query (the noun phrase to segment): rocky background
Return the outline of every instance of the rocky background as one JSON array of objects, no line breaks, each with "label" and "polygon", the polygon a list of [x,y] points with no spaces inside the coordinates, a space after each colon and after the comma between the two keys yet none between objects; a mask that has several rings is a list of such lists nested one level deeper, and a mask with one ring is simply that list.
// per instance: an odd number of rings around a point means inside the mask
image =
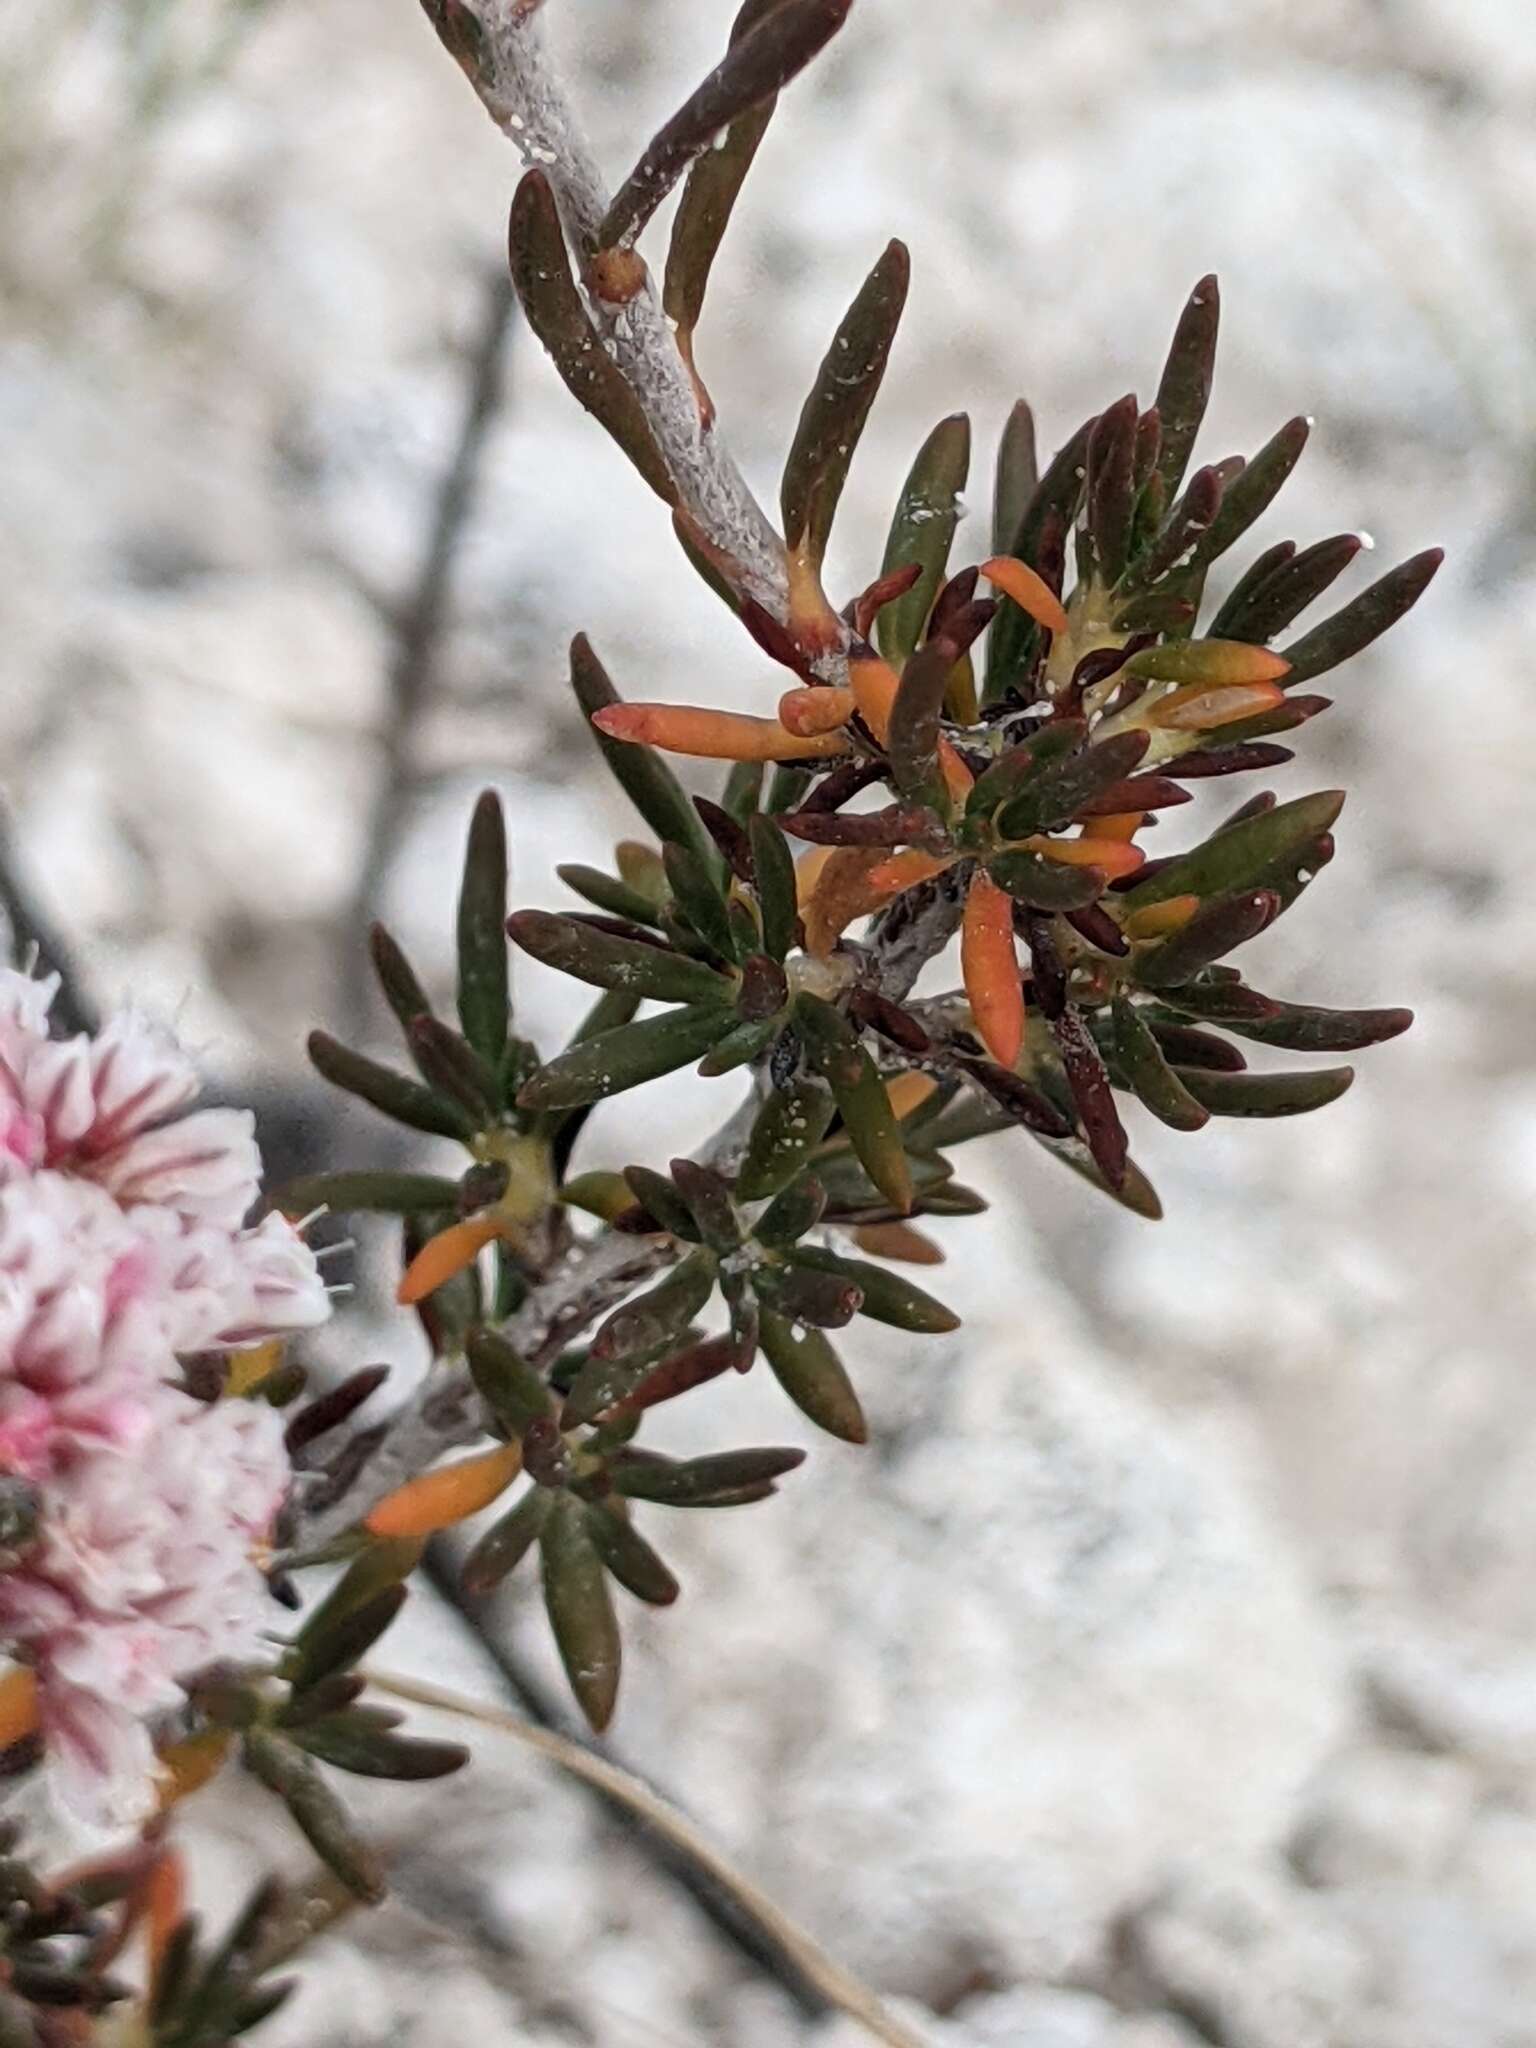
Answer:
[{"label": "rocky background", "polygon": [[[864,1346],[872,1452],[827,1445],[771,1506],[669,1532],[687,1594],[673,1614],[640,1618],[614,1748],[669,1789],[747,1870],[947,2048],[1525,2048],[1536,2042],[1536,1382],[1532,1382],[1536,768],[1536,32],[1519,0],[1079,0],[1076,6],[862,0],[831,55],[783,104],[715,283],[700,354],[739,457],[769,494],[807,379],[854,284],[891,231],[911,242],[917,278],[903,338],[840,517],[844,580],[865,580],[912,447],[942,411],[973,410],[983,472],[1009,402],[1030,395],[1049,441],[1130,385],[1150,391],[1181,298],[1205,269],[1222,274],[1226,347],[1206,452],[1252,447],[1298,408],[1319,425],[1271,538],[1367,526],[1385,563],[1440,540],[1451,560],[1420,612],[1349,671],[1283,787],[1351,786],[1338,860],[1304,912],[1259,942],[1258,981],[1317,1001],[1414,1003],[1416,1032],[1369,1055],[1343,1104],[1298,1124],[1137,1134],[1169,1218],[1139,1224],[1006,1137],[972,1155],[991,1215],[945,1229],[959,1337]],[[598,859],[623,827],[563,691],[563,643],[585,627],[628,693],[759,703],[772,678],[680,560],[655,505],[511,321],[495,284],[514,162],[408,0],[13,0],[0,14],[0,759],[18,872],[73,943],[93,992],[174,1014],[230,1088],[261,1092],[277,1149],[297,1161],[337,1141],[299,1050],[312,1022],[382,1034],[361,983],[360,917],[378,907],[440,978],[467,799],[489,781],[508,798],[521,901],[556,903],[555,859]],[[539,1763],[491,1737],[473,1771],[425,1800],[378,1796],[368,1819],[399,1851],[399,1902],[317,1945],[302,1994],[262,2039],[308,2045],[857,2048],[719,1937],[642,1847]],[[549,0],[601,154],[616,173],[723,42],[727,0]],[[440,624],[424,568],[480,353],[504,370]],[[688,1087],[652,1090],[593,1123],[592,1160],[666,1156],[715,1120]],[[771,1382],[756,1374],[675,1419],[674,1434],[801,1440]],[[398,1661],[495,1693],[459,1622],[422,1598]],[[412,1357],[409,1334],[378,1308],[369,1245],[335,1355]],[[209,1877],[244,1885],[261,1822],[206,1824]],[[505,1629],[525,1672],[552,1681],[539,1618],[514,1598]],[[524,1015],[550,1028],[569,1012],[565,990],[529,966]]]}]

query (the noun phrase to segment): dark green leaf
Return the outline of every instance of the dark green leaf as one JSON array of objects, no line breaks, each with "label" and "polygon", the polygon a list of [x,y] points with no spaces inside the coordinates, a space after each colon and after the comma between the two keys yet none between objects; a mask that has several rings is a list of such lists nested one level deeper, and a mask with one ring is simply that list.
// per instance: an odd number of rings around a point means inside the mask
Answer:
[{"label": "dark green leaf", "polygon": [[1138,1099],[1163,1122],[1175,1130],[1190,1131],[1204,1127],[1210,1114],[1190,1093],[1168,1063],[1154,1033],[1131,1002],[1121,995],[1113,1001],[1114,1047],[1119,1064]]},{"label": "dark green leaf", "polygon": [[766,778],[766,765],[761,762],[734,762],[728,771],[725,786],[721,795],[721,807],[729,817],[744,827],[761,810],[763,789]]},{"label": "dark green leaf", "polygon": [[923,444],[906,479],[889,534],[882,569],[883,577],[916,563],[923,571],[910,590],[882,607],[875,622],[878,645],[886,660],[899,668],[918,646],[947,566],[969,469],[971,433],[968,416],[956,413],[939,422]]},{"label": "dark green leaf", "polygon": [[478,799],[470,826],[457,913],[458,1013],[466,1040],[494,1072],[499,1066],[507,1041],[510,996],[505,925],[507,910],[507,849],[504,817],[498,795],[488,789]]},{"label": "dark green leaf", "polygon": [[950,1309],[910,1281],[877,1264],[807,1247],[795,1252],[797,1262],[848,1278],[862,1290],[860,1314],[897,1329],[923,1334],[945,1334],[960,1327],[960,1319]]},{"label": "dark green leaf", "polygon": [[1007,749],[979,776],[967,798],[967,816],[990,816],[1002,803],[1025,788],[1061,755],[1078,752],[1087,741],[1088,725],[1083,718],[1058,719],[1030,736],[1027,743]]},{"label": "dark green leaf", "polygon": [[798,1330],[782,1316],[765,1310],[762,1317],[761,1340],[765,1357],[784,1390],[799,1409],[819,1427],[846,1442],[861,1444],[867,1441],[867,1425],[855,1391],[833,1347],[819,1329]]},{"label": "dark green leaf", "polygon": [[845,1328],[862,1306],[862,1290],[849,1276],[815,1268],[808,1260],[781,1265],[764,1264],[754,1271],[753,1283],[759,1303],[792,1326],[806,1325],[819,1329]]},{"label": "dark green leaf", "polygon": [[383,1869],[374,1853],[354,1835],[348,1815],[307,1757],[290,1742],[260,1728],[247,1731],[241,1751],[246,1765],[263,1785],[280,1797],[303,1834],[323,1862],[350,1892],[367,1903],[379,1903],[387,1891]]},{"label": "dark green leaf", "polygon": [[627,1419],[637,1421],[645,1409],[670,1401],[732,1369],[745,1370],[758,1349],[755,1310],[748,1301],[744,1310],[732,1304],[732,1330],[727,1334],[692,1342],[653,1365],[629,1368],[630,1384],[603,1413],[604,1428]]},{"label": "dark green leaf", "polygon": [[676,907],[698,938],[720,958],[734,964],[738,956],[736,937],[731,923],[727,901],[714,879],[717,861],[707,861],[687,847],[671,841],[663,847],[663,860]]},{"label": "dark green leaf", "polygon": [[1107,586],[1114,586],[1124,569],[1129,553],[1135,497],[1135,446],[1139,412],[1135,396],[1129,393],[1106,410],[1097,421],[1089,441],[1087,456],[1087,529],[1092,545],[1096,575]]},{"label": "dark green leaf", "polygon": [[500,1518],[477,1542],[462,1568],[462,1582],[467,1593],[475,1595],[489,1593],[511,1573],[540,1537],[557,1495],[548,1489],[537,1485],[530,1487],[511,1510]]},{"label": "dark green leaf", "polygon": [[1031,1134],[1044,1150],[1098,1190],[1108,1195],[1128,1211],[1150,1221],[1160,1221],[1164,1213],[1158,1193],[1134,1161],[1127,1160],[1123,1184],[1117,1187],[1109,1185],[1081,1138],[1053,1139],[1031,1130]]},{"label": "dark green leaf", "polygon": [[587,1509],[587,1527],[605,1567],[634,1596],[652,1605],[670,1605],[679,1597],[679,1583],[652,1546],[618,1513],[599,1505]]},{"label": "dark green leaf", "polygon": [[673,1003],[729,1003],[734,997],[734,984],[707,965],[662,945],[627,939],[562,916],[536,910],[516,912],[507,922],[507,931],[519,947],[545,964],[595,986],[622,989],[638,997]]},{"label": "dark green leaf", "polygon": [[593,737],[609,767],[639,813],[659,839],[687,845],[706,863],[714,859],[713,846],[680,782],[658,752],[646,746],[612,739],[589,724],[592,713],[623,701],[585,635],[577,635],[570,646],[571,686]]},{"label": "dark green leaf", "polygon": [[820,1081],[803,1077],[769,1096],[759,1111],[749,1139],[747,1151],[737,1179],[737,1196],[744,1201],[756,1201],[776,1194],[794,1180],[825,1135],[837,1111],[832,1092]]},{"label": "dark green leaf", "polygon": [[[1226,488],[1226,474],[1220,466],[1206,465],[1194,472],[1187,487],[1166,516],[1145,541],[1144,549],[1120,583],[1126,601],[1117,604],[1114,616],[1117,630],[1128,631],[1134,619],[1137,630],[1167,630],[1181,637],[1193,620],[1204,577],[1203,568],[1190,568],[1196,552],[1217,516]],[[1150,602],[1157,606],[1183,606],[1183,618],[1175,610],[1164,624],[1155,609],[1149,618],[1144,607]],[[1161,492],[1161,480],[1154,477],[1151,491]]]},{"label": "dark green leaf", "polygon": [[1290,672],[1284,681],[1287,688],[1331,670],[1364,649],[1389,628],[1415,604],[1443,562],[1443,549],[1431,548],[1402,563],[1367,588],[1347,606],[1280,653],[1290,664]]},{"label": "dark green leaf", "polygon": [[570,1048],[580,1045],[630,1023],[642,999],[632,991],[624,989],[609,989],[595,1002],[583,1018],[570,1039]]},{"label": "dark green leaf", "polygon": [[703,1508],[743,1504],[769,1496],[775,1489],[774,1481],[804,1462],[805,1451],[785,1447],[723,1452],[680,1462],[630,1450],[619,1454],[611,1462],[611,1474],[617,1490],[625,1496],[670,1506]]},{"label": "dark green leaf", "polygon": [[1355,1076],[1352,1068],[1344,1067],[1289,1073],[1224,1073],[1192,1068],[1181,1070],[1181,1079],[1195,1099],[1214,1115],[1229,1117],[1275,1117],[1304,1113],[1331,1103],[1347,1091]]},{"label": "dark green leaf", "polygon": [[[155,2031],[150,2037],[157,2048],[161,2040],[186,2041],[188,2030],[185,2026],[167,2027],[166,2022],[176,2013],[186,1994],[193,1986],[196,1972],[199,1919],[190,1913],[174,1927],[157,1961],[148,2007],[148,2018]],[[29,2017],[23,2011],[17,2030],[13,2032],[0,2018],[0,2048],[38,2048],[38,2036]]]},{"label": "dark green leaf", "polygon": [[1147,751],[1149,736],[1145,731],[1131,731],[1116,735],[1077,753],[1046,760],[999,809],[994,823],[1001,838],[1017,841],[1070,823],[1085,804],[1129,775]]},{"label": "dark green leaf", "polygon": [[669,505],[676,504],[678,495],[638,397],[602,343],[574,282],[556,203],[546,174],[537,168],[526,171],[513,198],[509,227],[509,257],[513,282],[533,333],[549,353],[566,387],[617,443],[653,490]]},{"label": "dark green leaf", "polygon": [[544,1599],[550,1623],[572,1690],[591,1727],[600,1733],[610,1721],[617,1694],[621,1662],[621,1644],[604,1568],[590,1531],[585,1505],[569,1493],[555,1496],[541,1536]]},{"label": "dark green leaf", "polygon": [[757,896],[761,913],[764,951],[773,959],[781,963],[796,944],[798,929],[796,879],[793,856],[782,831],[772,819],[758,814],[750,820],[749,833]]},{"label": "dark green leaf", "polygon": [[657,921],[657,908],[646,896],[626,883],[599,870],[580,864],[562,864],[556,868],[557,875],[569,887],[598,909],[610,915],[643,925],[654,925]]},{"label": "dark green leaf", "polygon": [[552,1401],[549,1389],[541,1375],[521,1357],[504,1337],[494,1331],[482,1328],[471,1332],[466,1343],[466,1359],[473,1381],[492,1415],[511,1439],[519,1437],[531,1423],[552,1413]]},{"label": "dark green leaf", "polygon": [[896,789],[909,802],[927,806],[942,816],[948,810],[948,797],[938,758],[938,744],[946,690],[957,658],[955,643],[938,633],[914,653],[905,664],[890,715],[887,748]]},{"label": "dark green leaf", "polygon": [[734,1027],[701,1062],[698,1071],[702,1077],[715,1078],[751,1062],[767,1051],[779,1034],[782,1024],[777,1016],[744,1021]]},{"label": "dark green leaf", "polygon": [[[595,235],[596,246],[602,250],[629,248],[688,165],[710,148],[722,130],[777,94],[819,52],[843,24],[853,0],[782,0],[744,32],[734,35],[726,55],[652,139],[638,163],[618,191]],[[700,301],[713,249],[710,244],[696,287]]]},{"label": "dark green leaf", "polygon": [[1187,636],[1199,609],[1192,599],[1169,592],[1153,591],[1132,596],[1115,608],[1113,623],[1117,631],[1129,633],[1153,632],[1178,637]]},{"label": "dark green leaf", "polygon": [[[1031,407],[1022,398],[1013,405],[1000,438],[995,468],[992,528],[992,550],[995,556],[1010,552],[1038,482],[1038,468],[1035,423]],[[964,478],[957,488],[964,488]]]},{"label": "dark green leaf", "polygon": [[1243,889],[1274,886],[1273,874],[1329,830],[1343,807],[1344,792],[1326,791],[1285,803],[1268,812],[1229,826],[1195,849],[1162,868],[1120,899],[1129,913],[1183,894],[1205,897]]},{"label": "dark green leaf", "polygon": [[[1338,1010],[1263,999],[1264,1011],[1261,1015],[1222,1018],[1224,1028],[1250,1040],[1291,1051],[1325,1053],[1357,1051],[1391,1039],[1406,1031],[1413,1021],[1413,1011],[1405,1008]],[[1165,999],[1176,1004],[1182,991],[1170,991]]]},{"label": "dark green leaf", "polygon": [[271,1206],[293,1216],[304,1216],[322,1208],[338,1214],[361,1212],[400,1214],[453,1209],[458,1197],[459,1183],[444,1176],[384,1170],[312,1174],[289,1182],[270,1197]]},{"label": "dark green leaf", "polygon": [[290,1653],[287,1670],[296,1688],[303,1689],[348,1660],[333,1653],[331,1646],[346,1630],[354,1614],[371,1612],[382,1593],[403,1592],[400,1583],[413,1570],[421,1554],[421,1543],[414,1539],[375,1539],[357,1556],[323,1600],[307,1618]]},{"label": "dark green leaf", "polygon": [[1299,459],[1310,433],[1310,422],[1300,415],[1286,423],[1227,486],[1215,516],[1195,550],[1195,565],[1207,565],[1231,547],[1270,506]]},{"label": "dark green leaf", "polygon": [[522,1087],[518,1099],[522,1107],[537,1110],[555,1109],[588,1103],[670,1073],[701,1058],[731,1027],[731,1013],[713,1004],[675,1009],[604,1033],[575,1045],[546,1065]]},{"label": "dark green leaf", "polygon": [[242,2036],[270,2017],[286,2003],[297,1987],[296,1979],[286,1979],[262,1986],[246,1995],[236,2007],[229,2020],[228,2031],[231,2037]]},{"label": "dark green leaf", "polygon": [[1246,590],[1241,583],[1220,610],[1211,627],[1212,634],[1264,645],[1285,628],[1344,572],[1359,553],[1362,543],[1357,535],[1343,534],[1319,542],[1297,554],[1294,550],[1272,565],[1266,575]]},{"label": "dark green leaf", "polygon": [[326,1603],[301,1633],[286,1668],[294,1688],[300,1692],[341,1670],[350,1670],[373,1646],[394,1622],[408,1595],[405,1587],[398,1583],[386,1586],[361,1603],[348,1605],[340,1613],[328,1612],[330,1602]]},{"label": "dark green leaf", "polygon": [[458,1102],[477,1130],[495,1121],[500,1105],[499,1077],[459,1033],[434,1017],[418,1017],[408,1029],[413,1056],[427,1081],[442,1095]]},{"label": "dark green leaf", "polygon": [[[1062,535],[1070,530],[1083,497],[1088,443],[1095,421],[1086,421],[1045,468],[1007,552],[1039,570],[1042,540],[1054,531]],[[1009,688],[1023,677],[1042,631],[1013,601],[1004,599],[989,631],[984,703],[991,705],[1001,701]]]},{"label": "dark green leaf", "polygon": [[422,986],[404,953],[385,926],[376,922],[370,929],[369,941],[370,955],[376,977],[390,1009],[404,1031],[417,1015],[432,1014],[432,1006]]},{"label": "dark green leaf", "polygon": [[841,1013],[818,998],[803,994],[797,1001],[795,1014],[805,1037],[811,1060],[829,1086],[853,1147],[870,1178],[894,1209],[903,1214],[910,1212],[914,1187],[901,1133],[886,1088],[866,1049]]},{"label": "dark green leaf", "polygon": [[759,1244],[781,1249],[798,1241],[819,1222],[826,1206],[826,1193],[819,1181],[808,1174],[785,1189],[777,1196],[755,1226],[754,1235]]},{"label": "dark green leaf", "polygon": [[1219,325],[1220,303],[1217,278],[1211,274],[1199,280],[1179,319],[1155,400],[1162,427],[1157,469],[1170,502],[1179,490],[1209,401]]},{"label": "dark green leaf", "polygon": [[639,1201],[662,1229],[685,1241],[696,1242],[698,1236],[696,1224],[686,1203],[667,1177],[652,1170],[637,1165],[624,1169],[624,1176]]},{"label": "dark green leaf", "polygon": [[[735,119],[717,145],[693,161],[674,220],[664,276],[663,309],[674,324],[679,343],[691,363],[693,355],[692,338],[699,319],[713,263],[744,180],[771,119],[776,99],[769,97]],[[766,13],[774,0],[749,0],[738,15],[732,34],[733,42]]]},{"label": "dark green leaf", "polygon": [[797,763],[781,763],[774,766],[763,806],[767,814],[777,817],[798,808],[814,778],[812,772]]},{"label": "dark green leaf", "polygon": [[408,1737],[371,1726],[365,1718],[343,1714],[307,1725],[299,1738],[302,1748],[322,1762],[355,1775],[404,1782],[418,1782],[441,1778],[462,1768],[470,1759],[470,1751],[458,1743]]},{"label": "dark green leaf", "polygon": [[[701,1248],[693,1252],[649,1290],[612,1312],[593,1338],[589,1358],[597,1363],[654,1355],[659,1349],[677,1340],[712,1297],[718,1269],[715,1253]],[[588,1421],[607,1401],[599,1401],[586,1412],[578,1412],[574,1395],[567,1411],[570,1421]]]},{"label": "dark green leaf", "polygon": [[786,541],[814,567],[820,564],[851,460],[881,382],[905,300],[910,277],[910,257],[902,243],[892,242],[875,266],[838,329],[802,411],[785,470],[781,498]]},{"label": "dark green leaf", "polygon": [[455,1100],[446,1100],[439,1093],[348,1048],[321,1030],[311,1031],[307,1043],[310,1060],[324,1080],[365,1101],[391,1119],[416,1130],[464,1141],[473,1135],[476,1125]]},{"label": "dark green leaf", "polygon": [[737,1249],[741,1241],[741,1228],[732,1202],[730,1182],[713,1169],[685,1158],[676,1158],[671,1161],[672,1180],[694,1216],[702,1242],[713,1252],[723,1255]]}]

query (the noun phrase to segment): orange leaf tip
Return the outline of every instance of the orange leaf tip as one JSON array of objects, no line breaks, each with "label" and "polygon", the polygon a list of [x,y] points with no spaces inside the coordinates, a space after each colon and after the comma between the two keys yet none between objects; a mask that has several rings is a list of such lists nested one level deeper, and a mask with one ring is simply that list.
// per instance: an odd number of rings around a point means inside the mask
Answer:
[{"label": "orange leaf tip", "polygon": [[215,1776],[226,1760],[232,1743],[232,1736],[227,1729],[210,1728],[171,1744],[159,1753],[157,1764],[159,1810],[163,1813],[204,1786]]},{"label": "orange leaf tip", "polygon": [[1104,815],[1094,818],[1092,836],[1099,840],[1131,840],[1146,822],[1148,814],[1143,811],[1130,812]]},{"label": "orange leaf tip", "polygon": [[860,714],[876,739],[882,746],[886,743],[891,712],[899,685],[898,675],[888,664],[876,658],[867,657],[849,661],[849,684]]},{"label": "orange leaf tip", "polygon": [[484,1216],[467,1219],[450,1225],[429,1239],[411,1261],[400,1281],[397,1291],[397,1300],[403,1307],[416,1305],[471,1265],[485,1247],[502,1234],[503,1224],[499,1218]]},{"label": "orange leaf tip", "polygon": [[1069,632],[1069,620],[1060,599],[1036,571],[1018,559],[999,555],[982,564],[980,572],[1030,617],[1055,635]]},{"label": "orange leaf tip", "polygon": [[1143,864],[1145,857],[1141,849],[1123,840],[1093,838],[1060,839],[1038,837],[1023,842],[1028,849],[1067,865],[1098,867],[1112,880],[1134,872]]},{"label": "orange leaf tip", "polygon": [[837,732],[795,735],[777,720],[681,705],[643,703],[605,706],[592,714],[592,723],[608,737],[697,758],[766,762],[834,757],[848,752],[848,742]]},{"label": "orange leaf tip", "polygon": [[425,1536],[464,1520],[490,1505],[518,1475],[522,1462],[520,1445],[508,1444],[427,1472],[410,1481],[375,1505],[365,1519],[364,1527],[374,1536],[391,1538]]},{"label": "orange leaf tip", "polygon": [[982,873],[977,875],[968,890],[961,936],[962,977],[978,1034],[994,1060],[1011,1071],[1022,1050],[1025,1022],[1024,1000],[1014,938],[1012,898]]},{"label": "orange leaf tip", "polygon": [[947,869],[952,863],[953,856],[932,855],[916,849],[908,849],[884,858],[870,868],[866,878],[872,889],[892,895],[929,879]]},{"label": "orange leaf tip", "polygon": [[1200,897],[1194,894],[1183,894],[1137,910],[1125,918],[1123,930],[1127,938],[1139,940],[1165,937],[1183,928],[1200,907]]},{"label": "orange leaf tip", "polygon": [[846,688],[809,686],[788,690],[779,701],[778,719],[785,729],[799,738],[835,731],[846,724],[857,708],[852,690]]},{"label": "orange leaf tip", "polygon": [[915,1070],[909,1070],[889,1078],[885,1084],[893,1115],[901,1122],[913,1114],[936,1090],[938,1084],[931,1075]]},{"label": "orange leaf tip", "polygon": [[36,1675],[30,1667],[17,1666],[0,1678],[0,1751],[7,1749],[35,1732],[40,1724],[39,1696]]},{"label": "orange leaf tip", "polygon": [[185,1915],[186,1877],[182,1858],[175,1849],[165,1849],[150,1866],[145,1888],[146,1944],[149,1982],[152,1989],[158,1985],[172,1938]]}]

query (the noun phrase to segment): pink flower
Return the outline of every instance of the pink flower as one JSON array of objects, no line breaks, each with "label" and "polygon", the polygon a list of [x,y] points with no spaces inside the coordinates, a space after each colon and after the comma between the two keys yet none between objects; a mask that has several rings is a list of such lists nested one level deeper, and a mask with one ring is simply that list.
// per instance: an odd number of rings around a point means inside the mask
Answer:
[{"label": "pink flower", "polygon": [[39,1486],[40,1538],[20,1568],[0,1577],[0,1633],[36,1666],[46,1749],[59,1795],[80,1817],[108,1827],[141,1821],[155,1803],[152,1722],[184,1704],[186,1679],[216,1661],[248,1662],[263,1655],[270,1602],[253,1556],[271,1525],[289,1476],[280,1417],[262,1403],[232,1402],[208,1406],[172,1388],[159,1386],[141,1405],[142,1430],[132,1454],[104,1446],[77,1446],[60,1453],[54,1473]]},{"label": "pink flower", "polygon": [[25,1478],[38,1492],[38,1540],[0,1581],[0,1645],[35,1665],[47,1753],[56,1791],[75,1812],[108,1825],[142,1818],[154,1801],[154,1723],[184,1703],[186,1683],[211,1662],[260,1660],[270,1602],[257,1559],[290,1478],[278,1416],[263,1404],[236,1400],[208,1406],[183,1390],[182,1359],[317,1325],[329,1310],[313,1254],[280,1215],[242,1228],[257,1191],[259,1162],[248,1112],[194,1109],[196,1074],[176,1041],[135,1016],[115,1019],[95,1038],[49,1039],[46,1019],[53,986],[0,970],[0,1471]]},{"label": "pink flower", "polygon": [[168,1033],[131,1012],[113,1018],[94,1039],[83,1034],[61,1041],[48,1036],[47,1011],[57,980],[34,983],[11,970],[0,970],[0,1174],[42,1164],[97,1180],[126,1205],[152,1203],[231,1228],[240,1222],[257,1196],[260,1165],[250,1112],[222,1109],[186,1112],[198,1093],[197,1074],[186,1053]]}]

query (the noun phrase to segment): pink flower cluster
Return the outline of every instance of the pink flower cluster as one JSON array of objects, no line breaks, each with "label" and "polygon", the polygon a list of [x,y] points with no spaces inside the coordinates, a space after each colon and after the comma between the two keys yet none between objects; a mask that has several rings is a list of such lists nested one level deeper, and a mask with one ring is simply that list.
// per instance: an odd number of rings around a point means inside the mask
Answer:
[{"label": "pink flower cluster", "polygon": [[212,1662],[259,1656],[270,1605],[257,1559],[289,1477],[279,1417],[266,1405],[234,1399],[209,1406],[180,1388],[182,1358],[232,1349],[323,1322],[329,1305],[312,1253],[281,1216],[245,1229],[261,1166],[248,1111],[192,1108],[198,1077],[177,1041],[135,1014],[116,1016],[96,1037],[50,1038],[47,1017],[56,985],[0,969],[0,1471],[34,1487],[39,1508],[37,1539],[0,1579],[0,1647],[36,1667],[47,1757],[60,1799],[79,1815],[105,1825],[139,1820],[154,1802],[153,1720],[184,1702],[184,1682]]}]

